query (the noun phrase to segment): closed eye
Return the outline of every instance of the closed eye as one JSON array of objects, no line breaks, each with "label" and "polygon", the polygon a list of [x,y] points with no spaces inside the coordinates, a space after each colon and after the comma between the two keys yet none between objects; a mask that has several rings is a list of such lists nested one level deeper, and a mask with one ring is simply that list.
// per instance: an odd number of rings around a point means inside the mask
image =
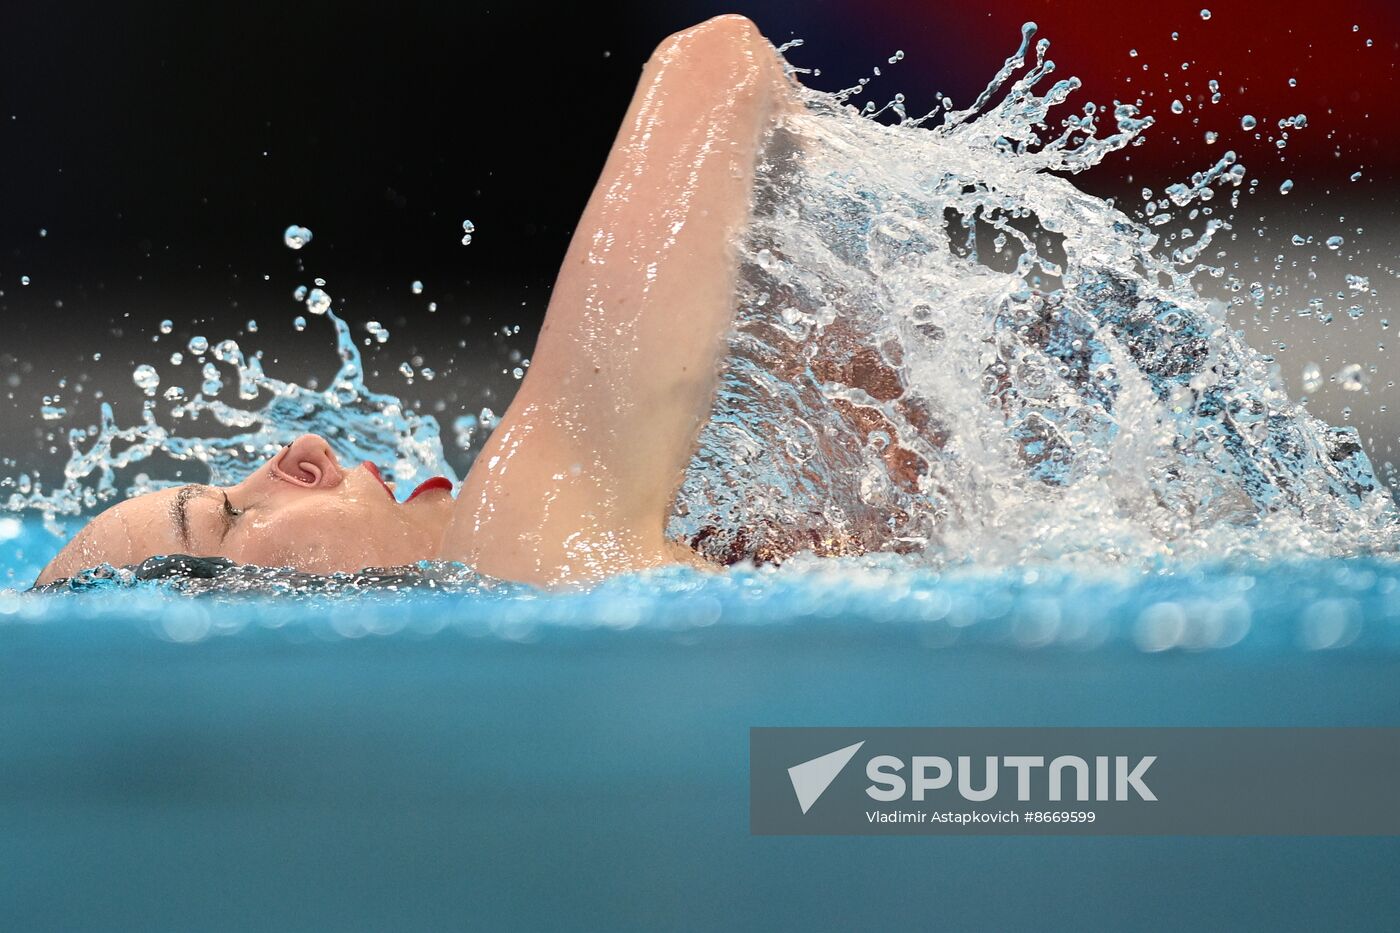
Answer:
[{"label": "closed eye", "polygon": [[223,519],[224,528],[220,540],[223,540],[231,530],[235,523],[237,518],[244,514],[243,510],[235,508],[226,492],[223,495],[223,507],[221,515]]},{"label": "closed eye", "polygon": [[170,510],[172,522],[177,536],[186,553],[196,554],[205,553],[193,539],[188,503],[197,498],[213,498],[216,494],[223,500],[216,513],[223,527],[219,537],[220,544],[224,540],[236,521],[244,512],[233,505],[227,494],[210,486],[198,484],[190,484],[180,489],[171,504]]}]

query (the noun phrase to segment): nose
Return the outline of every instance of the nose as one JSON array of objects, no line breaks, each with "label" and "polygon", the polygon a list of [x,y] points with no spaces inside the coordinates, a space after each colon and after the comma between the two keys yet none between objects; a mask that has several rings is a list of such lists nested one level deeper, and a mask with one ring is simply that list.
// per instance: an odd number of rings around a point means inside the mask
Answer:
[{"label": "nose", "polygon": [[314,434],[306,434],[299,437],[272,460],[270,471],[280,479],[288,481],[297,486],[308,489],[335,487],[343,480],[343,471],[329,445],[322,437]]}]

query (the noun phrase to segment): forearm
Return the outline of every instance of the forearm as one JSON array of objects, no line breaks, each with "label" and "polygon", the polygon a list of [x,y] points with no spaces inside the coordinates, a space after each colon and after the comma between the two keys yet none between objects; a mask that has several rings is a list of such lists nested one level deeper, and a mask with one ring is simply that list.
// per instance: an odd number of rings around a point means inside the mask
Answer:
[{"label": "forearm", "polygon": [[694,435],[709,412],[724,338],[732,321],[736,258],[733,244],[748,219],[754,166],[785,82],[774,49],[744,20],[730,17],[704,24],[664,42],[649,62],[622,129],[567,254],[533,362],[541,386],[565,388],[536,400],[567,413],[580,408],[589,414],[589,431],[578,438],[584,451],[611,461],[617,481],[643,496],[634,499],[640,512],[653,513],[667,505],[673,488],[654,482],[659,473],[678,477],[688,459]]},{"label": "forearm", "polygon": [[778,109],[786,104],[787,82],[773,49],[745,19],[726,17],[703,24],[663,42],[647,65],[626,119],[565,257],[527,379],[465,485],[444,553],[470,560],[485,572],[538,582],[597,576],[672,559],[663,535],[665,515],[712,402],[723,344],[734,314],[735,241],[747,221],[755,162]]}]

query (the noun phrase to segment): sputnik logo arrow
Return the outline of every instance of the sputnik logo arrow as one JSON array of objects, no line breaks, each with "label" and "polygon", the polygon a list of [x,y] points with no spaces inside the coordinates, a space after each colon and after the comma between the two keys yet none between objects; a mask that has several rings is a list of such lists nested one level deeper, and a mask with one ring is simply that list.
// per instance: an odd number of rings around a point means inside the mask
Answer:
[{"label": "sputnik logo arrow", "polygon": [[865,742],[857,743],[790,767],[788,773],[802,812],[804,816],[840,773]]}]

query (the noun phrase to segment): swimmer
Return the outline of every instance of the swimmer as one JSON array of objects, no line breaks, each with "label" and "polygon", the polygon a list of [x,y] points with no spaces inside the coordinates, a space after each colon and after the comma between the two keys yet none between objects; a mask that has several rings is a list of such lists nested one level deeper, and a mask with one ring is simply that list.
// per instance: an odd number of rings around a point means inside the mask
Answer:
[{"label": "swimmer", "polygon": [[85,526],[38,577],[42,586],[99,564],[132,565],[154,555],[187,554],[322,574],[410,564],[425,559],[460,561],[489,576],[547,586],[590,583],[613,574],[680,562],[703,564],[693,550],[665,535],[666,517],[713,402],[726,336],[733,322],[738,236],[748,221],[755,168],[766,137],[784,111],[801,105],[774,49],[743,16],[721,16],[667,38],[649,59],[611,152],[565,255],[527,377],[454,498],[446,480],[429,480],[400,504],[373,464],[342,465],[325,439],[305,434],[233,487],[191,485],[143,494],[110,507]]}]

